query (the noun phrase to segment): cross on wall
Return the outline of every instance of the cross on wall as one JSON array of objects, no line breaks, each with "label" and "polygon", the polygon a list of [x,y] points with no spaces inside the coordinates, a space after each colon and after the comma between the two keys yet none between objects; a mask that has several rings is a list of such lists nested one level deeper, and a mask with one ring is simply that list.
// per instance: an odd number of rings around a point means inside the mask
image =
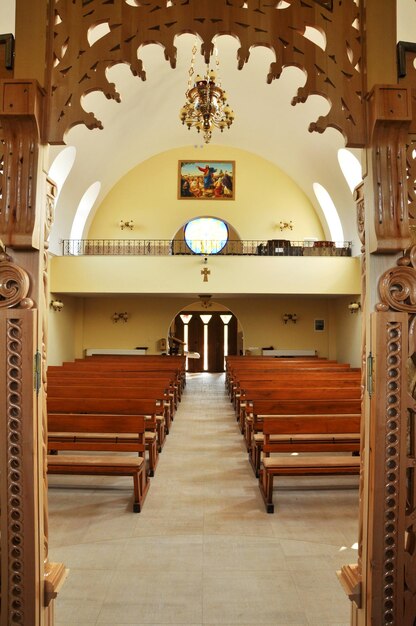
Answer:
[{"label": "cross on wall", "polygon": [[208,275],[210,275],[210,270],[207,268],[205,266],[203,270],[201,270],[201,275],[203,275],[203,282],[208,282]]}]

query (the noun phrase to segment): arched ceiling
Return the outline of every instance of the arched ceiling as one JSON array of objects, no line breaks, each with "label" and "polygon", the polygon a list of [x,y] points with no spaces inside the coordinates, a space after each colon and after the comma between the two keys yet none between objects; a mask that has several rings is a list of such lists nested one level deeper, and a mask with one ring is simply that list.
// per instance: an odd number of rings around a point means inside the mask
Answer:
[{"label": "arched ceiling", "polygon": [[[177,67],[173,70],[164,57],[162,47],[150,44],[139,51],[147,76],[146,82],[133,77],[127,65],[117,65],[107,72],[121,95],[121,104],[108,100],[101,94],[93,93],[84,98],[83,105],[86,110],[92,110],[103,123],[104,129],[91,131],[82,126],[74,127],[66,136],[66,144],[76,148],[76,160],[60,194],[55,223],[51,236],[51,251],[60,252],[59,239],[68,237],[76,209],[86,190],[98,180],[101,184],[101,190],[96,203],[96,207],[118,179],[134,166],[160,152],[184,146],[195,150],[195,158],[203,158],[204,146],[200,136],[181,125],[178,113],[184,101],[194,35],[186,34],[177,38]],[[329,105],[322,97],[312,96],[305,103],[292,106],[291,101],[298,87],[305,82],[305,75],[296,68],[285,68],[280,79],[267,85],[266,78],[270,63],[275,59],[268,48],[252,48],[250,59],[241,71],[237,69],[236,53],[239,43],[228,35],[217,39],[221,78],[236,116],[233,126],[222,134],[216,131],[210,144],[234,147],[253,152],[274,163],[294,179],[310,199],[323,222],[322,213],[313,192],[312,185],[317,181],[328,190],[340,214],[346,239],[356,240],[355,209],[351,193],[338,165],[337,152],[344,144],[344,139],[336,130],[328,129],[322,135],[308,132],[308,125],[327,112]],[[412,0],[398,0],[397,40],[415,41],[416,3]],[[14,14],[15,0],[6,0],[0,8],[0,16],[7,32],[12,32],[11,18]],[[51,146],[50,151],[50,165],[63,146]]]},{"label": "arched ceiling", "polygon": [[[139,163],[160,152],[189,145],[195,150],[195,158],[203,159],[204,145],[202,138],[194,129],[189,130],[179,121],[179,111],[184,102],[194,36],[186,34],[177,38],[175,42],[178,50],[177,67],[173,70],[163,57],[163,49],[157,45],[149,45],[139,50],[147,75],[146,81],[133,77],[127,65],[116,65],[107,74],[121,95],[121,104],[106,100],[102,94],[93,93],[84,98],[83,107],[88,111],[93,111],[103,124],[104,130],[89,131],[83,126],[74,127],[67,135],[66,143],[76,147],[77,155],[74,167],[60,196],[55,229],[61,237],[69,237],[70,219],[85,189],[98,179],[103,186],[97,204],[123,174]],[[303,72],[296,68],[286,68],[280,79],[268,85],[266,79],[270,63],[274,60],[273,54],[268,48],[253,48],[249,61],[242,70],[237,70],[237,56],[238,42],[229,35],[217,38],[220,77],[236,117],[230,130],[214,131],[211,145],[222,146],[229,146],[252,152],[274,163],[294,179],[310,199],[321,217],[321,212],[312,189],[313,182],[320,182],[332,196],[342,219],[346,239],[355,239],[355,210],[351,193],[338,165],[337,150],[345,145],[340,132],[330,129],[321,134],[308,132],[309,124],[328,111],[329,105],[323,97],[310,97],[305,104],[291,105],[291,100],[305,80]],[[51,149],[51,159],[60,151],[60,146]],[[200,71],[204,68],[201,56]]]}]

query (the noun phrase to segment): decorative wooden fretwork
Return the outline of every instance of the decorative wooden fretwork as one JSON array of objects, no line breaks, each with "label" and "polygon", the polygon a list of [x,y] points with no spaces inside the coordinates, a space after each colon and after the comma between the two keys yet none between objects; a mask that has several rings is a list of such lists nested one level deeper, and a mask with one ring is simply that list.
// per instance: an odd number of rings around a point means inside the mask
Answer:
[{"label": "decorative wooden fretwork", "polygon": [[[271,3],[267,0],[188,0],[184,1],[170,0],[137,2],[137,7],[123,0],[93,0],[68,3],[63,0],[55,0],[50,3],[51,11],[50,53],[48,75],[50,79],[47,97],[47,142],[52,143],[63,143],[66,132],[77,124],[83,124],[90,129],[103,127],[93,112],[86,112],[81,105],[81,97],[93,91],[101,91],[109,99],[120,100],[120,95],[106,77],[106,69],[118,63],[128,63],[133,74],[145,81],[146,73],[138,54],[140,47],[150,43],[158,43],[164,48],[165,58],[174,68],[176,63],[175,36],[184,33],[194,33],[202,39],[201,51],[207,62],[213,50],[215,35],[230,34],[239,40],[238,61],[239,70],[248,61],[251,47],[264,46],[274,51],[276,58],[264,75],[268,82],[279,77],[284,67],[295,66],[304,70],[307,78],[304,86],[299,88],[291,104],[305,102],[312,93],[324,96],[331,105],[328,114],[311,123],[309,130],[320,132],[331,126],[342,132],[348,145],[358,147],[365,145],[362,61],[362,25],[360,21],[360,10],[354,0],[340,0],[336,3],[325,0],[290,0],[286,3]],[[324,50],[304,36],[306,27],[314,28],[324,36],[325,42]],[[89,30],[104,23],[110,31],[90,46],[88,39]]]}]

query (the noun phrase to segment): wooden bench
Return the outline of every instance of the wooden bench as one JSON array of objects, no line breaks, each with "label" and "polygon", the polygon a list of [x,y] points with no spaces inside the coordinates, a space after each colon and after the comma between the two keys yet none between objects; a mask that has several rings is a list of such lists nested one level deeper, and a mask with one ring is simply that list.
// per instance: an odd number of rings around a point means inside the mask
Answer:
[{"label": "wooden bench", "polygon": [[283,367],[271,369],[264,368],[260,370],[244,370],[238,371],[230,375],[227,386],[227,391],[232,402],[233,400],[233,394],[246,383],[250,382],[254,384],[256,381],[267,380],[271,382],[290,379],[300,382],[304,377],[313,379],[314,376],[318,378],[322,377],[335,378],[340,378],[345,377],[345,379],[351,378],[355,380],[360,380],[360,370],[351,368],[348,366],[321,365],[313,367],[309,366],[289,367]]},{"label": "wooden bench", "polygon": [[[266,458],[273,454],[281,452],[290,453],[309,452],[350,452],[354,454],[358,453],[360,449],[360,415],[356,414],[348,415],[293,415],[265,417],[263,424],[267,433],[268,424],[273,425],[274,421],[279,421],[276,429],[280,432],[265,435],[264,432],[253,433],[249,455],[249,459],[256,477],[258,477],[262,458]],[[299,433],[299,422],[308,424],[308,434]]]},{"label": "wooden bench", "polygon": [[75,362],[71,362],[65,363],[60,366],[48,366],[47,374],[49,379],[54,375],[96,376],[102,378],[107,376],[112,377],[135,378],[142,377],[148,379],[155,379],[159,381],[163,380],[166,386],[170,384],[175,385],[177,390],[179,400],[186,381],[185,373],[178,369],[171,366],[168,368],[162,367],[158,370],[154,364],[153,369],[147,368],[141,368],[133,363],[115,363],[103,361],[103,362],[98,361],[84,362],[86,360],[82,360]]},{"label": "wooden bench", "polygon": [[62,415],[48,415],[48,430],[62,432],[70,434],[75,432],[85,434],[97,433],[110,434],[114,436],[119,433],[128,433],[130,438],[127,444],[120,439],[115,449],[113,442],[109,442],[104,439],[97,441],[89,441],[85,440],[71,447],[70,441],[65,442],[68,450],[103,451],[137,452],[137,456],[128,456],[120,454],[107,455],[89,454],[79,454],[47,455],[47,466],[49,474],[127,476],[133,477],[134,496],[133,511],[140,512],[147,494],[150,484],[145,467],[144,452],[145,418],[141,415],[115,415],[106,414]]},{"label": "wooden bench", "polygon": [[56,413],[66,414],[71,413],[80,415],[85,413],[108,414],[139,415],[146,415],[146,430],[157,434],[157,445],[160,452],[165,442],[166,437],[165,420],[163,413],[163,406],[158,406],[154,400],[150,400],[129,398],[78,398],[74,397],[68,398],[47,397],[47,408],[48,414]]},{"label": "wooden bench", "polygon": [[244,426],[244,434],[247,450],[250,450],[252,437],[253,433],[261,432],[263,429],[264,416],[297,415],[335,415],[352,414],[361,415],[361,399],[338,399],[331,396],[325,399],[316,399],[266,400],[256,400],[247,404]]},{"label": "wooden bench", "polygon": [[162,398],[168,401],[171,406],[172,418],[177,408],[179,400],[177,386],[166,379],[160,378],[156,379],[150,378],[144,378],[139,375],[132,377],[121,377],[118,373],[103,376],[102,374],[96,373],[73,374],[72,372],[55,373],[48,374],[48,391],[53,386],[63,386],[72,385],[93,386],[110,387],[114,389],[121,387],[134,387],[141,392],[145,389],[149,390],[151,397]]},{"label": "wooden bench", "polygon": [[[273,481],[275,476],[292,475],[342,475],[359,474],[361,461],[359,457],[341,454],[336,456],[319,454],[314,456],[301,455],[297,456],[277,456],[264,458],[261,465],[259,480],[259,487],[265,503],[267,513],[274,513],[273,494]],[[263,429],[265,440],[264,445],[266,449],[272,445],[270,436],[287,435],[288,428],[295,429],[296,435],[317,435],[319,430],[326,432],[347,426],[348,422],[338,421],[333,417],[317,420],[310,416],[298,416],[295,422],[277,419],[264,420]]]},{"label": "wooden bench", "polygon": [[322,373],[318,371],[308,372],[302,371],[302,376],[293,372],[286,372],[270,376],[250,378],[243,377],[236,381],[230,394],[230,398],[235,404],[237,399],[247,395],[256,390],[261,391],[264,389],[285,388],[312,387],[319,385],[325,387],[349,387],[361,384],[361,376],[360,372],[343,372],[342,374],[338,372],[327,372]]},{"label": "wooden bench", "polygon": [[325,381],[319,384],[316,380],[314,387],[309,387],[287,388],[277,387],[270,389],[253,390],[248,393],[246,398],[240,399],[237,403],[236,417],[239,423],[241,432],[244,433],[245,425],[245,416],[247,412],[247,407],[252,406],[252,403],[258,400],[264,401],[267,400],[276,402],[290,400],[323,400],[332,399],[343,400],[354,399],[359,400],[361,396],[361,390],[360,385],[345,387],[325,387]]},{"label": "wooden bench", "polygon": [[112,384],[106,385],[94,384],[86,385],[74,384],[68,383],[64,385],[58,385],[52,381],[49,381],[47,389],[49,398],[100,398],[105,399],[109,398],[126,399],[134,399],[153,402],[156,408],[152,408],[156,414],[164,416],[166,434],[168,434],[170,429],[173,415],[173,404],[172,399],[164,396],[164,390],[160,389],[158,394],[150,389],[127,385],[116,386]]}]

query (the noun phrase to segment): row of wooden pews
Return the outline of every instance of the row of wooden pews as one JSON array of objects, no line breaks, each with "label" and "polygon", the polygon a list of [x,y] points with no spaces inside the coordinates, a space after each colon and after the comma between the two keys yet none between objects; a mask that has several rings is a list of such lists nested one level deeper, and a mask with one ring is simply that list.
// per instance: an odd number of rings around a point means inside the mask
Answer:
[{"label": "row of wooden pews", "polygon": [[[134,512],[140,511],[150,485],[149,477],[153,476],[156,470],[159,454],[162,450],[171,427],[176,409],[186,383],[185,366],[185,356],[151,356],[93,355],[57,366],[49,366],[47,374],[48,453],[48,474],[132,476],[134,489]],[[124,454],[135,452],[134,456]]]},{"label": "row of wooden pews", "polygon": [[[358,474],[360,467],[360,459],[352,454],[358,454],[360,447],[361,395],[361,374],[359,368],[316,357],[280,358],[270,357],[227,357],[226,370],[226,385],[230,399],[234,406],[237,420],[244,438],[253,470],[259,479],[259,485],[268,513],[274,513],[273,494],[273,476],[288,475],[339,474]],[[286,453],[296,453],[296,457]],[[314,453],[305,457],[304,453]]]}]

